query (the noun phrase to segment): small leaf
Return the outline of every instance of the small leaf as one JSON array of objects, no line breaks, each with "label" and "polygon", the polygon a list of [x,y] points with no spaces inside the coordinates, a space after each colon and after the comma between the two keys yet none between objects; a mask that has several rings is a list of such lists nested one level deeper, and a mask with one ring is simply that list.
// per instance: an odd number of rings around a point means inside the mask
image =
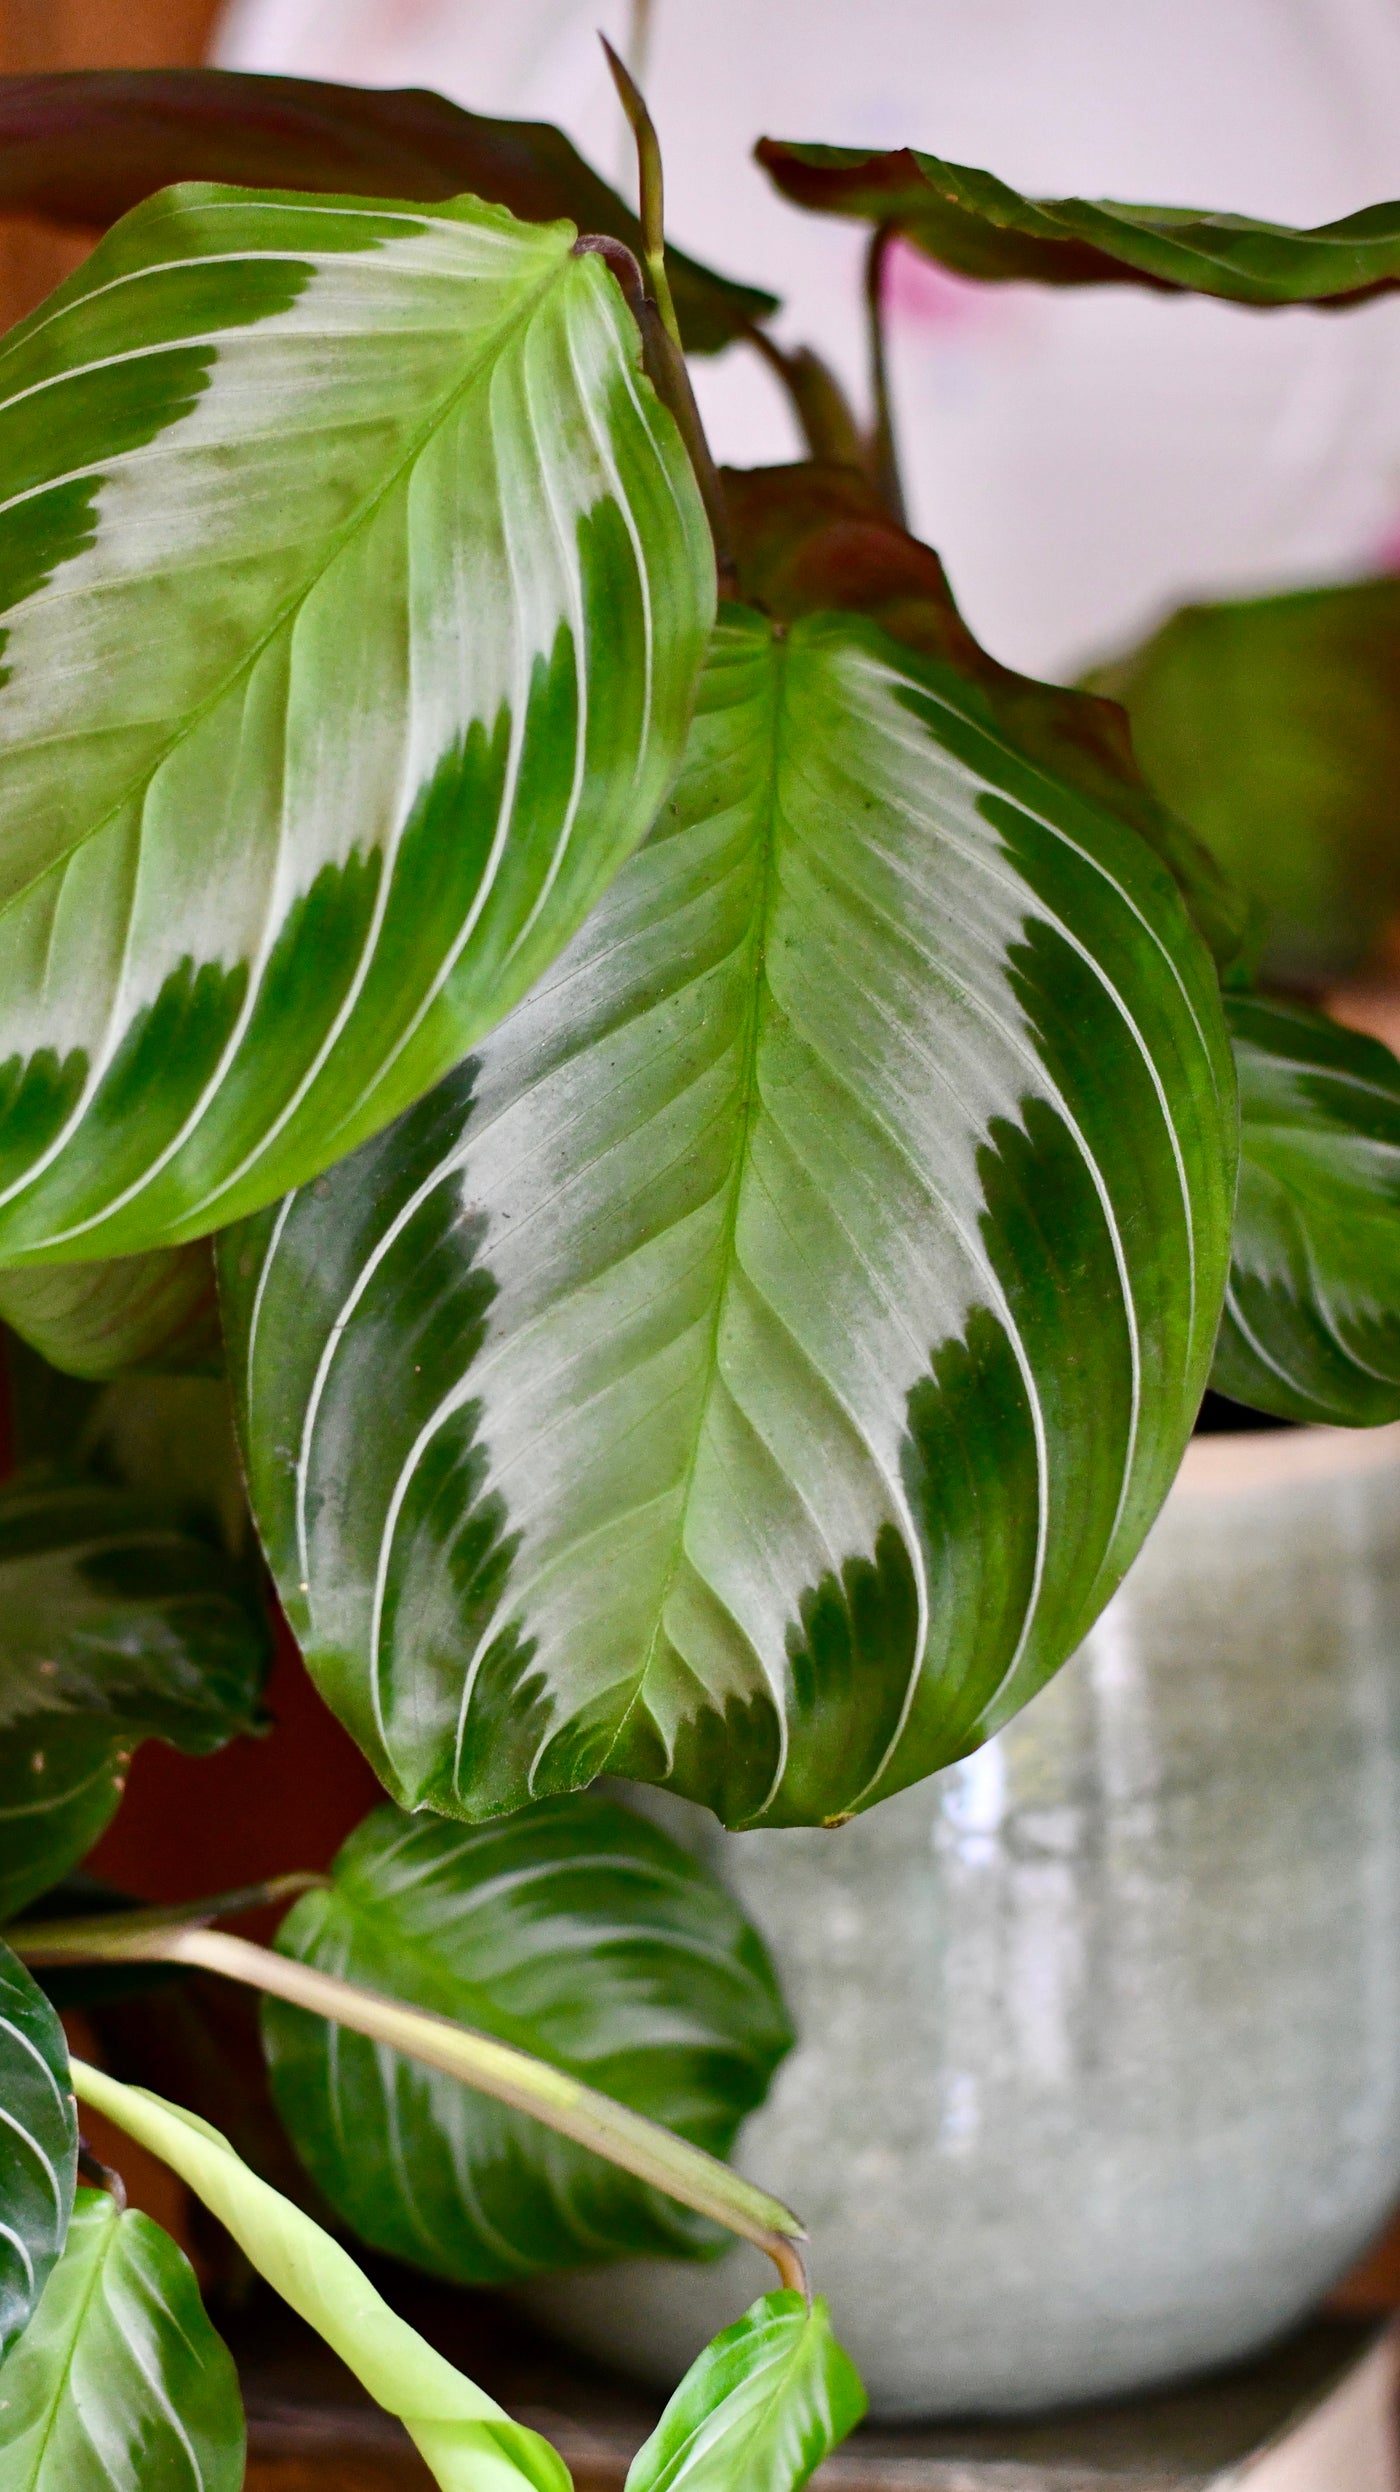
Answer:
[{"label": "small leaf", "polygon": [[219,1549],[171,1521],[153,1504],[106,1487],[30,1474],[0,1487],[0,1919],[8,1919],[83,1856],[116,1811],[131,1753],[141,1739],[158,1736],[194,1755],[207,1754],[258,1725],[259,1696],[270,1658],[270,1633],[255,1587]]},{"label": "small leaf", "polygon": [[0,2492],[164,2492],[241,2492],[246,2434],[234,2361],[205,2313],[191,2267],[177,2245],[143,2213],[121,2211],[104,2191],[79,2191],[64,2253],[50,2277],[36,2316],[0,2370]]},{"label": "small leaf", "polygon": [[1346,305],[1392,289],[1400,280],[1400,202],[1373,206],[1317,228],[1299,229],[1227,213],[1073,198],[1033,200],[1018,193],[991,174],[908,148],[885,152],[761,139],[754,153],[784,196],[800,206],[891,227],[941,265],[973,279],[1069,286],[1133,283],[1156,290],[1187,291],[1263,307],[1295,304]]},{"label": "small leaf", "polygon": [[812,1823],[864,1808],[973,1747],[1030,1696],[1079,1642],[1139,1546],[1181,1459],[1209,1369],[1228,1260],[1238,1110],[1217,980],[1171,880],[1131,824],[1025,754],[964,675],[839,614],[779,623],[736,609],[718,631],[683,775],[654,832],[552,973],[452,1078],[381,1140],[220,1245],[226,1329],[253,1505],[287,1611],[320,1686],[401,1802],[477,1820],[611,1772],[670,1785],[736,1824]]},{"label": "small leaf", "polygon": [[1249,903],[1194,834],[1153,796],[1138,769],[1124,712],[1117,701],[1016,675],[982,650],[961,618],[939,556],[892,521],[873,484],[846,465],[812,463],[723,473],[742,593],[770,614],[787,619],[827,611],[864,614],[904,645],[954,670],[985,706],[1002,734],[1034,762],[1132,825],[1166,863],[1223,975],[1236,970],[1252,952],[1256,934]]},{"label": "small leaf", "polygon": [[541,971],[645,831],[678,764],[714,595],[714,557],[698,491],[674,427],[640,374],[637,328],[601,258],[574,253],[572,227],[529,227],[468,199],[425,209],[193,187],[161,194],[122,222],[59,293],[0,347],[0,608],[5,629],[0,742],[0,1263],[132,1255],[201,1235],[326,1164],[425,1090]]},{"label": "small leaf", "polygon": [[[533,223],[568,218],[582,230],[614,236],[640,256],[643,241],[637,217],[552,125],[479,116],[427,91],[360,88],[292,78],[194,69],[82,71],[0,77],[0,208],[87,226],[106,226],[158,189],[194,180],[280,190],[315,190],[398,200],[441,201],[468,191]],[[666,261],[687,350],[713,354],[778,307],[774,296],[718,275],[670,247]]]},{"label": "small leaf", "polygon": [[[551,1802],[475,1831],[382,1808],[357,1829],[336,1860],[331,1889],[303,1896],[278,1933],[281,1952],[529,2050],[718,2155],[729,2153],[741,2119],[761,2102],[791,2036],[766,1950],[726,1893],[700,1864],[635,1813],[592,1795]],[[330,2203],[364,2241],[461,2284],[500,2281],[626,2253],[690,2254],[720,2246],[723,2236],[672,2201],[518,2112],[465,2090],[449,2077],[278,2001],[264,2003],[264,2029],[278,2107],[307,2167]]]},{"label": "small leaf", "polygon": [[62,2030],[51,2004],[7,1947],[0,1943],[0,2356],[4,2356],[31,2319],[64,2243],[74,2202],[78,2138],[75,2108],[68,2078],[68,2058]]},{"label": "small leaf", "polygon": [[1125,706],[1143,771],[1166,802],[1192,823],[1218,860],[1259,906],[1266,937],[1264,967],[1279,980],[1318,985],[1356,968],[1400,906],[1400,844],[1395,837],[1394,800],[1400,777],[1400,579],[1378,578],[1341,586],[1183,609],[1142,645],[1096,668],[1089,682]]},{"label": "small leaf", "polygon": [[1400,1418],[1400,1064],[1386,1047],[1299,1006],[1231,996],[1228,1009],[1240,1082],[1242,1147],[1232,1270],[1211,1383],[1232,1398],[1283,1418],[1343,1425],[1373,1425]]},{"label": "small leaf", "polygon": [[223,1360],[212,1256],[207,1240],[189,1246],[103,1262],[0,1269],[0,1318],[61,1372],[86,1380],[104,1381],[127,1372],[218,1374]]},{"label": "small leaf", "polygon": [[819,2297],[809,2310],[798,2292],[785,2289],[763,2297],[705,2348],[670,2400],[657,2427],[635,2457],[627,2475],[625,2492],[799,2492],[819,2465],[862,2419],[867,2403],[860,2377],[832,2334],[826,2301]]},{"label": "small leaf", "polygon": [[242,2163],[219,2132],[179,2108],[77,2061],[72,2071],[79,2095],[170,2165],[223,2223],[255,2269],[334,2350],[381,2407],[401,2418],[443,2492],[571,2492],[568,2471],[548,2442],[510,2417],[391,2310],[339,2243]]}]

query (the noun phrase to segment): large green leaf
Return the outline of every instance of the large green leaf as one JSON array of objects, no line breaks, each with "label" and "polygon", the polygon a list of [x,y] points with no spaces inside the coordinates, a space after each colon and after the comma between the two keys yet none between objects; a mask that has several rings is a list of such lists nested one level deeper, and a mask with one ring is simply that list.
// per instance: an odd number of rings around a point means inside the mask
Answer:
[{"label": "large green leaf", "polygon": [[[277,1945],[299,1959],[530,2050],[721,2156],[731,2149],[741,2118],[760,2103],[791,2037],[766,1951],[733,1902],[699,1863],[634,1813],[593,1795],[572,1795],[479,1830],[380,1809],[353,1834],[335,1864],[332,1888],[303,1896],[284,1924]],[[530,2119],[421,2064],[281,2002],[266,2001],[264,2026],[277,2102],[299,2152],[325,2196],[362,2240],[460,2283],[500,2281],[627,2253],[695,2254],[723,2237],[669,2199]]]},{"label": "large green leaf", "polygon": [[1298,229],[1228,213],[1097,200],[1026,198],[989,173],[908,148],[885,151],[763,139],[754,151],[784,196],[801,206],[893,228],[933,259],[964,276],[989,281],[1030,281],[1063,287],[1128,282],[1158,290],[1195,292],[1262,307],[1304,303],[1345,306],[1400,284],[1400,203],[1379,204],[1317,228]]},{"label": "large green leaf", "polygon": [[10,1951],[0,1942],[0,2356],[4,2356],[30,2320],[64,2244],[74,2200],[78,2138],[64,2036],[53,2007]]},{"label": "large green leaf", "polygon": [[821,2297],[808,2309],[797,2290],[767,2294],[706,2347],[669,2401],[661,2420],[629,2468],[625,2492],[799,2492],[819,2465],[862,2418],[867,2402],[858,2374],[832,2334],[828,2308]]},{"label": "large green leaf", "polygon": [[938,556],[893,521],[870,480],[853,468],[823,461],[723,473],[742,594],[754,605],[784,620],[825,610],[865,614],[895,639],[961,676],[986,707],[1001,734],[1024,756],[1133,826],[1167,863],[1223,977],[1240,975],[1254,951],[1258,931],[1250,904],[1198,838],[1151,793],[1136,762],[1125,713],[1116,699],[1027,678],[1003,666],[980,647],[962,619]]},{"label": "large green leaf", "polygon": [[467,199],[428,209],[193,188],[162,194],[116,227],[76,277],[0,346],[0,607],[6,627],[0,729],[0,1262],[132,1254],[203,1233],[313,1172],[419,1095],[535,979],[648,826],[679,759],[713,596],[713,561],[698,492],[674,427],[639,374],[637,333],[613,276],[561,226],[530,227]]},{"label": "large green leaf", "polygon": [[[468,191],[534,223],[567,217],[583,230],[612,236],[641,252],[639,219],[551,125],[479,116],[427,91],[358,88],[291,78],[202,70],[69,71],[0,77],[0,207],[85,226],[106,226],[158,189],[190,179],[284,190],[316,190],[400,200],[439,201]],[[686,345],[691,352],[713,353],[778,307],[773,295],[723,277],[669,248],[668,273]]]},{"label": "large green leaf", "polygon": [[125,1258],[75,1264],[14,1266],[0,1271],[0,1318],[61,1372],[87,1381],[103,1381],[127,1373],[218,1373],[223,1360],[211,1247],[206,1239],[186,1246]]},{"label": "large green leaf", "polygon": [[0,1920],[7,1919],[84,1855],[116,1811],[132,1750],[144,1737],[157,1736],[195,1755],[209,1753],[258,1723],[259,1695],[270,1657],[269,1629],[254,1587],[220,1549],[168,1518],[157,1505],[103,1485],[25,1474],[0,1490]]},{"label": "large green leaf", "polygon": [[400,2417],[443,2492],[570,2492],[569,2471],[546,2440],[510,2417],[390,2308],[339,2243],[241,2161],[218,2131],[174,2105],[75,2060],[72,2073],[80,2096],[171,2166],[227,2228],[253,2267],[324,2338],[381,2407]]},{"label": "large green leaf", "polygon": [[242,2403],[233,2359],[206,2316],[189,2262],[174,2242],[146,2215],[118,2208],[104,2191],[79,2192],[64,2253],[50,2277],[35,2319],[0,2369],[0,2492],[242,2492],[245,2436]]},{"label": "large green leaf", "polygon": [[1370,1425],[1400,1418],[1400,1064],[1386,1047],[1299,1006],[1231,996],[1228,1007],[1239,1077],[1243,1141],[1232,1268],[1212,1382],[1226,1395],[1282,1417],[1346,1425]]},{"label": "large green leaf", "polygon": [[1337,587],[1183,609],[1141,646],[1098,667],[1089,681],[1128,710],[1138,759],[1162,798],[1193,824],[1215,855],[1260,906],[1267,938],[1265,966],[1283,980],[1320,982],[1356,967],[1400,904],[1400,844],[1395,833],[1395,790],[1400,778],[1400,578],[1377,578]]},{"label": "large green leaf", "polygon": [[776,625],[736,611],[718,632],[685,771],[654,832],[557,968],[449,1081],[379,1141],[222,1244],[227,1329],[255,1514],[313,1673],[398,1798],[476,1818],[611,1772],[669,1783],[736,1824],[823,1821],[861,1808],[966,1751],[1017,1708],[1077,1644],[1130,1560],[1174,1475],[1205,1384],[1226,1274],[1236,1131],[1235,1089],[1216,980],[1169,877],[1133,829],[1017,751],[966,678],[840,616]]}]

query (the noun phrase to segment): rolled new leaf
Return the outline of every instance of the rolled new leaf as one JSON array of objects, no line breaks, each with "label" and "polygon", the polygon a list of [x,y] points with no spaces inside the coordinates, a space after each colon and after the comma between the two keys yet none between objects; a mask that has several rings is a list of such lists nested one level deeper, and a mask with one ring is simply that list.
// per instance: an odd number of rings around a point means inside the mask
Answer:
[{"label": "rolled new leaf", "polygon": [[1400,908],[1400,846],[1394,834],[1394,791],[1400,776],[1400,580],[1386,577],[1284,595],[1188,607],[1175,614],[1141,646],[1102,663],[1087,681],[1124,705],[1144,774],[1168,804],[1188,821],[1261,911],[1264,971],[1283,981],[1317,985],[1356,969]]},{"label": "rolled new leaf", "polygon": [[137,1254],[195,1237],[312,1173],[419,1095],[533,981],[646,830],[679,760],[714,594],[712,548],[689,462],[639,369],[639,338],[615,280],[566,225],[530,226],[470,199],[429,208],[187,187],[137,208],[0,353],[0,616],[6,636],[0,743],[0,1048],[12,1067],[0,1120],[0,1263]]},{"label": "rolled new leaf", "polygon": [[857,2372],[832,2333],[827,2303],[820,2296],[809,2308],[800,2292],[784,2290],[767,2294],[704,2349],[670,2400],[657,2427],[633,2460],[626,2479],[626,2492],[752,2492],[799,2492],[819,2465],[864,2416],[867,2398]]},{"label": "rolled new leaf", "polygon": [[227,1334],[252,1500],[287,1610],[319,1684],[400,1801],[476,1820],[612,1772],[669,1785],[739,1826],[839,1820],[964,1753],[1018,1708],[1078,1643],[1136,1551],[1181,1459],[1209,1369],[1229,1255],[1237,1106],[1217,979],[1168,873],[1111,802],[1029,756],[962,672],[843,614],[773,621],[736,608],[718,629],[683,775],[652,834],[558,966],[465,1065],[387,1135],[220,1246]]},{"label": "rolled new leaf", "polygon": [[[384,1808],[371,1815],[341,1850],[328,1889],[304,1896],[278,1932],[279,1952],[531,2051],[719,2157],[729,2153],[742,2118],[760,2102],[792,2037],[767,1952],[732,1900],[700,1864],[631,1811],[592,1795],[576,1795],[473,1830]],[[497,2282],[627,2254],[690,2255],[722,2245],[725,2236],[672,2199],[515,2109],[464,2089],[451,2075],[278,2000],[265,2001],[264,2028],[278,2108],[318,2187],[361,2240],[457,2283]]]},{"label": "rolled new leaf", "polygon": [[[637,216],[577,153],[562,132],[547,124],[478,116],[432,92],[349,87],[303,79],[202,69],[76,71],[0,77],[0,208],[87,227],[106,226],[160,188],[192,180],[283,190],[310,190],[432,202],[470,192],[534,223],[567,218],[582,230],[614,236],[640,255],[642,238]],[[667,264],[688,351],[713,354],[777,307],[772,295],[725,278],[672,249]]]},{"label": "rolled new leaf", "polygon": [[1364,1427],[1400,1418],[1400,1064],[1386,1047],[1302,1007],[1231,996],[1228,1010],[1240,1082],[1242,1146],[1232,1265],[1212,1383],[1231,1398],[1287,1419]]},{"label": "rolled new leaf", "polygon": [[61,1372],[87,1381],[104,1381],[127,1373],[218,1374],[222,1366],[222,1348],[212,1256],[207,1240],[186,1246],[110,1261],[0,1268],[0,1319]]},{"label": "rolled new leaf", "polygon": [[754,153],[779,189],[797,205],[893,229],[933,260],[961,275],[985,281],[1074,286],[1131,283],[1161,291],[1198,293],[1258,307],[1300,304],[1341,308],[1393,289],[1400,281],[1400,203],[1385,203],[1308,230],[1209,210],[1069,198],[1029,199],[987,172],[908,148],[884,151],[762,139]]},{"label": "rolled new leaf", "polygon": [[270,1631],[259,1586],[220,1549],[152,1502],[97,1482],[63,1481],[30,1472],[0,1487],[0,1920],[8,1919],[83,1857],[115,1813],[135,1746],[154,1736],[197,1756],[261,1726],[260,1699],[271,1657]]},{"label": "rolled new leaf", "polygon": [[568,2470],[546,2440],[510,2419],[501,2407],[441,2356],[387,2305],[345,2250],[314,2221],[252,2172],[213,2128],[177,2107],[75,2060],[72,2074],[80,2097],[172,2167],[224,2224],[255,2269],[332,2348],[382,2408],[401,2419],[443,2492],[572,2492]]},{"label": "rolled new leaf", "polygon": [[4,2356],[29,2323],[65,2242],[74,2200],[78,2136],[63,2032],[52,2006],[8,1948],[0,1942],[0,2356]]},{"label": "rolled new leaf", "polygon": [[192,2270],[178,2246],[145,2214],[120,2210],[104,2191],[79,2191],[63,2255],[51,2275],[35,2316],[0,2370],[0,2492],[183,2492],[242,2492],[246,2430],[234,2361],[206,2315]]}]

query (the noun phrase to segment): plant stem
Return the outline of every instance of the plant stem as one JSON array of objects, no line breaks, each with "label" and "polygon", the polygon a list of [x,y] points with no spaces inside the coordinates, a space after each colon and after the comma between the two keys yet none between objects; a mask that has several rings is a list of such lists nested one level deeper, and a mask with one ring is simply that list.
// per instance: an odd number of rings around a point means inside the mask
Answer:
[{"label": "plant stem", "polygon": [[898,236],[896,226],[886,223],[877,227],[872,236],[866,260],[866,287],[871,385],[874,410],[874,428],[871,455],[874,480],[891,517],[902,527],[906,524],[906,510],[899,468],[889,378],[884,316],[884,281],[888,251]]},{"label": "plant stem", "polygon": [[678,354],[683,348],[665,263],[664,216],[664,175],[658,136],[639,86],[605,36],[600,37],[613,79],[636,142],[639,179],[639,209],[644,255],[652,290],[663,324]]},{"label": "plant stem", "polygon": [[[236,1936],[162,1915],[143,1913],[64,1923],[34,1923],[7,1931],[8,1944],[29,1964],[150,1961],[196,1966],[262,1991],[382,2042],[544,2123],[753,2243],[773,2260],[786,2284],[806,2292],[802,2226],[790,2210],[703,2150],[539,2058],[438,2015],[411,2007]],[[308,1878],[273,1882],[284,1889],[325,1883]]]},{"label": "plant stem", "polygon": [[779,378],[796,413],[809,454],[815,460],[830,461],[867,471],[869,464],[869,447],[840,383],[826,362],[807,346],[786,351],[756,323],[745,331],[746,338]]}]

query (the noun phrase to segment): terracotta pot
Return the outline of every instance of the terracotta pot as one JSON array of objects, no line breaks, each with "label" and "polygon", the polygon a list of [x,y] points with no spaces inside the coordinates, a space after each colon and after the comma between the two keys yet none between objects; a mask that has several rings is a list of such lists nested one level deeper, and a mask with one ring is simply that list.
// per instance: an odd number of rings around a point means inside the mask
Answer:
[{"label": "terracotta pot", "polygon": [[[811,2226],[814,2272],[883,2418],[1026,2409],[1132,2390],[1236,2358],[1290,2326],[1356,2258],[1400,2191],[1400,1427],[1365,1434],[1307,1429],[1199,1439],[1131,1577],[1062,1676],[988,1748],[837,1832],[724,1834],[690,1811],[687,1825],[770,1940],[802,2039],[742,2141],[741,2164],[800,2209]],[[530,2305],[566,2337],[655,2381],[670,2381],[707,2336],[771,2279],[743,2250],[707,2266],[636,2262],[531,2288]]]}]

